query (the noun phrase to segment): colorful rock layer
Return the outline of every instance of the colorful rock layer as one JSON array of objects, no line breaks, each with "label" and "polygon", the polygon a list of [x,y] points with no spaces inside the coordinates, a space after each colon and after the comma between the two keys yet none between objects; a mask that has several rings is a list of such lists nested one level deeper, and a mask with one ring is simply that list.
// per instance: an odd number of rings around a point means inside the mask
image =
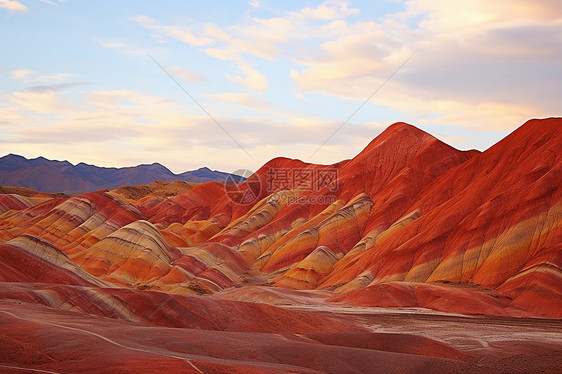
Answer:
[{"label": "colorful rock layer", "polygon": [[[531,120],[485,152],[458,151],[417,128],[403,123],[393,124],[354,158],[334,165],[315,165],[284,158],[272,159],[241,186],[225,186],[213,182],[194,186],[175,196],[147,193],[146,187],[137,201],[132,194],[98,191],[67,198],[31,198],[12,194],[0,195],[0,282],[48,283],[68,286],[148,290],[172,295],[213,294],[229,288],[250,285],[269,285],[288,289],[329,290],[333,296],[331,300],[352,305],[404,307],[415,306],[450,312],[490,315],[562,318],[562,119]],[[249,204],[237,204],[232,201],[245,192],[256,198]],[[329,184],[317,184],[320,175],[337,177]],[[110,296],[97,292],[90,297],[109,302]],[[273,173],[285,173],[294,179],[275,180]],[[122,304],[115,313],[130,314]]]}]

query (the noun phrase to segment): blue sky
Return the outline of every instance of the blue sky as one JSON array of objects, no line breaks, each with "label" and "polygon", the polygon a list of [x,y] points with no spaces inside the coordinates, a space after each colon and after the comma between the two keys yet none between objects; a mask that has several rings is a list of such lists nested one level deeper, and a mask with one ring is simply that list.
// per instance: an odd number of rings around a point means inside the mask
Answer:
[{"label": "blue sky", "polygon": [[[157,1],[0,0],[0,43],[4,52],[0,62],[0,153],[91,163],[102,166],[123,166],[159,162],[178,172],[205,166],[226,171],[246,168],[254,170],[275,156],[285,156],[318,163],[333,163],[355,155],[387,126],[398,121],[410,122],[459,149],[486,149],[528,119],[559,115],[562,80],[562,12],[557,1],[498,0],[493,2],[481,0],[443,2],[438,0],[322,1]],[[408,61],[347,124],[311,157],[321,144],[411,56]],[[152,59],[150,55],[180,83],[245,150],[241,149]]]}]

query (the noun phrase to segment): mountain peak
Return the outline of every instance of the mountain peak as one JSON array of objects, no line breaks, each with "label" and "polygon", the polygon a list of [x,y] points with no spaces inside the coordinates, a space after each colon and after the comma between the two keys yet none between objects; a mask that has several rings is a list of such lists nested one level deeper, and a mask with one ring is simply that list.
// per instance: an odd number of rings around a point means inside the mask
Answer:
[{"label": "mountain peak", "polygon": [[367,145],[360,153],[357,158],[360,159],[374,153],[379,153],[383,151],[388,154],[399,155],[415,154],[421,148],[433,142],[440,142],[437,138],[414,126],[403,122],[396,122],[387,128]]},{"label": "mountain peak", "polygon": [[411,137],[419,138],[420,139],[424,138],[431,139],[436,139],[435,137],[428,133],[414,126],[404,122],[396,122],[384,130],[375,140],[379,138],[387,139],[396,138],[401,138],[406,136]]},{"label": "mountain peak", "polygon": [[9,154],[2,157],[0,157],[0,159],[6,159],[11,158],[20,159],[24,159],[24,157],[23,156],[12,153],[9,153]]}]

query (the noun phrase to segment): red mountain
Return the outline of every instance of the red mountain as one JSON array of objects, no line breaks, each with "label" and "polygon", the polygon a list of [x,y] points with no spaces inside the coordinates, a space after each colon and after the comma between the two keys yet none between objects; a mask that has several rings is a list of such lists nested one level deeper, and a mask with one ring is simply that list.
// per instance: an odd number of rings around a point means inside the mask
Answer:
[{"label": "red mountain", "polygon": [[[518,327],[522,317],[562,319],[562,118],[531,120],[485,152],[456,150],[417,128],[400,122],[391,126],[352,159],[332,165],[315,165],[285,158],[272,159],[240,186],[204,183],[175,196],[154,193],[147,187],[130,190],[143,196],[135,201],[129,191],[96,191],[68,198],[0,194],[0,315],[11,328],[2,338],[12,346],[19,332],[42,320],[50,330],[69,319],[76,321],[74,326],[97,326],[94,333],[107,338],[93,345],[104,350],[116,340],[119,325],[131,334],[126,346],[146,348],[119,353],[137,370],[148,367],[139,360],[158,358],[171,370],[230,370],[234,372],[309,371],[348,372],[429,371],[454,372],[521,368],[520,353],[531,369],[554,373],[561,366],[557,339],[507,342],[469,325],[487,345],[473,347],[465,335],[449,332],[456,327],[444,313],[478,316],[492,325],[500,318]],[[369,313],[383,307],[398,313],[406,308],[434,316],[415,320],[423,325],[431,317],[448,326],[447,334],[440,336],[438,327],[415,331],[418,335],[372,333],[378,317],[348,318],[341,310]],[[201,345],[185,344],[160,355],[139,340],[141,326],[149,326],[177,341],[179,332],[167,332],[164,327],[190,329],[186,340],[201,339]],[[53,339],[38,345],[28,338],[20,342],[39,356],[19,356],[14,347],[9,363],[36,362],[40,369],[66,368],[40,355],[59,355],[63,347]],[[75,352],[77,361],[89,355],[88,343]],[[19,321],[8,308],[25,314]],[[103,327],[102,316],[116,320]],[[218,349],[221,339],[234,339]],[[104,362],[115,369],[117,364],[108,358]],[[239,335],[220,335],[222,329]],[[293,305],[288,309],[266,304]],[[67,334],[78,333],[67,324]],[[541,346],[536,355],[529,347]],[[497,362],[490,357],[509,357]],[[551,328],[546,319],[541,326]]]}]

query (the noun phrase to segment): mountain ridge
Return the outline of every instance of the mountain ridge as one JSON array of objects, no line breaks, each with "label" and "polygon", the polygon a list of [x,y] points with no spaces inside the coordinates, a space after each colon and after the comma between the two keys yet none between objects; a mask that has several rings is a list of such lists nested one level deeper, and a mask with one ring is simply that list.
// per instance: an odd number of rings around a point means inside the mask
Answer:
[{"label": "mountain ridge", "polygon": [[[527,316],[560,318],[562,246],[562,141],[560,117],[529,121],[485,152],[457,150],[427,133],[404,123],[397,123],[379,135],[353,159],[331,165],[318,165],[282,157],[270,160],[239,187],[211,182],[194,186],[173,186],[177,194],[165,188],[157,194],[158,186],[121,189],[121,193],[100,191],[40,203],[11,195],[3,195],[4,215],[0,216],[0,239],[6,242],[28,234],[42,238],[58,248],[85,271],[121,287],[144,287],[164,292],[197,293],[216,293],[249,280],[257,285],[296,290],[321,290],[331,293],[331,300],[353,305],[429,308],[447,312],[504,316]],[[298,184],[290,177],[302,172],[313,179],[326,172],[332,172],[335,184]],[[146,246],[154,247],[154,258],[144,258]],[[241,192],[252,192],[250,201],[238,201]],[[129,256],[109,266],[119,251]],[[274,181],[279,170],[286,179]],[[473,297],[478,307],[469,302]]]},{"label": "mountain ridge", "polygon": [[[66,193],[75,194],[104,189],[113,189],[124,186],[130,186],[143,185],[160,180],[171,182],[178,180],[192,183],[223,182],[230,178],[232,174],[203,167],[198,169],[175,174],[159,163],[145,164],[120,168],[114,167],[102,167],[81,162],[75,165],[67,161],[49,160],[42,156],[32,159],[28,159],[22,156],[11,153],[0,158],[0,185],[29,188],[38,191],[50,193]],[[234,176],[239,180],[239,176]]]},{"label": "mountain ridge", "polygon": [[[460,151],[411,126],[400,123],[379,135],[355,158],[331,165],[317,165],[281,157],[270,160],[242,184],[160,182],[68,196],[40,194],[18,188],[0,189],[0,241],[0,321],[2,325],[0,361],[22,367],[71,372],[82,366],[92,372],[92,356],[115,372],[139,362],[139,372],[153,371],[164,358],[151,356],[152,352],[170,352],[176,366],[166,366],[166,372],[358,372],[515,372],[520,371],[558,373],[561,366],[559,333],[562,311],[562,118],[529,121],[485,152]],[[113,340],[135,357],[106,354],[117,349]],[[332,176],[328,184],[315,179],[323,174]],[[195,361],[199,370],[193,371],[184,358]]]}]

